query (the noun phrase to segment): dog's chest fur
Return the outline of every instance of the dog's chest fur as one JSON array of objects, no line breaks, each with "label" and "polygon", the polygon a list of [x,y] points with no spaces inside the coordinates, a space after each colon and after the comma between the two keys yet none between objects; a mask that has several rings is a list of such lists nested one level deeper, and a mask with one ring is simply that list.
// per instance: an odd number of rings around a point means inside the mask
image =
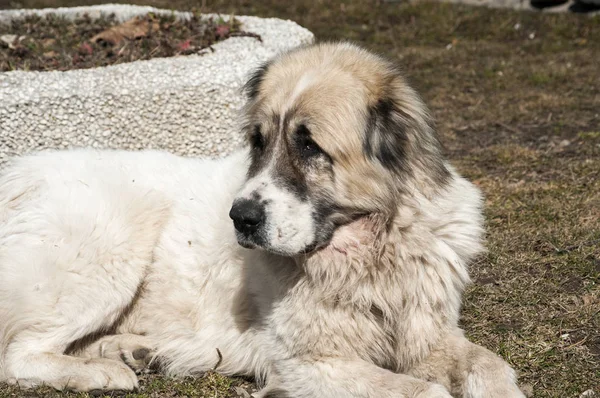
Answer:
[{"label": "dog's chest fur", "polygon": [[[386,287],[378,286],[380,297],[370,295],[361,295],[360,291],[371,289],[364,286],[355,286],[352,298],[335,294],[331,296],[314,288],[308,280],[301,278],[274,304],[270,313],[267,332],[274,352],[279,352],[282,358],[290,356],[320,358],[344,356],[350,358],[359,358],[393,371],[404,372],[425,357],[439,336],[448,330],[455,308],[450,308],[451,304],[429,304],[434,300],[429,300],[417,303],[418,299],[411,299],[408,292],[382,292]],[[399,276],[390,276],[389,287],[394,286]],[[439,316],[440,308],[447,315]],[[416,323],[409,320],[418,319]]]},{"label": "dog's chest fur", "polygon": [[285,355],[315,358],[345,356],[351,358],[359,358],[395,370],[398,366],[395,359],[395,347],[398,342],[391,324],[387,324],[380,309],[375,305],[370,308],[357,308],[353,305],[339,302],[336,298],[327,298],[316,295],[305,281],[301,281],[290,293],[275,305],[270,317],[270,328],[268,332],[275,346]]}]

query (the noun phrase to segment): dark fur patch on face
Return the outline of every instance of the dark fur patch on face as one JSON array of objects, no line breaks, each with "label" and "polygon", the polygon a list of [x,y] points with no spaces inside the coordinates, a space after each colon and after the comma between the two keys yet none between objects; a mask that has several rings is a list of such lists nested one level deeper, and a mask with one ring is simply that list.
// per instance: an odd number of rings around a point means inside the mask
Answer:
[{"label": "dark fur patch on face", "polygon": [[[250,128],[249,140],[252,149],[250,153],[251,160],[247,175],[249,179],[259,174],[272,160],[276,160],[271,175],[276,184],[295,194],[300,200],[306,200],[308,196],[308,186],[305,178],[305,174],[301,167],[295,154],[290,152],[295,151],[295,147],[290,147],[285,138],[287,133],[285,129],[280,133],[273,133],[269,134],[270,140],[265,134],[258,125]],[[279,126],[280,117],[277,115],[273,115],[273,126]]]},{"label": "dark fur patch on face", "polygon": [[273,61],[268,61],[256,69],[251,75],[249,79],[243,87],[243,91],[247,96],[251,100],[255,99],[259,92],[261,84],[272,62]]},{"label": "dark fur patch on face", "polygon": [[[268,134],[269,124],[264,125],[250,121],[244,128],[247,132],[247,139],[250,145],[251,150],[250,154],[251,160],[250,166],[247,175],[250,178],[258,174],[267,164],[269,160],[273,155],[273,151],[275,150],[274,139],[275,134]],[[280,116],[274,113],[271,117],[271,126],[279,126]]]},{"label": "dark fur patch on face", "polygon": [[[323,246],[327,244],[331,238],[335,229],[340,225],[346,222],[341,222],[337,223],[334,216],[338,214],[343,215],[339,210],[333,199],[327,196],[320,196],[314,202],[314,211],[312,215],[313,219],[321,226],[316,231],[315,240],[319,242],[319,246]],[[325,222],[325,220],[329,220],[329,222]]]},{"label": "dark fur patch on face", "polygon": [[369,109],[366,136],[364,143],[364,149],[367,155],[371,158],[376,158],[383,166],[392,171],[397,172],[402,172],[407,170],[406,153],[407,138],[406,133],[407,126],[405,119],[399,112],[391,99],[381,99],[377,104]]},{"label": "dark fur patch on face", "polygon": [[275,182],[293,194],[302,201],[306,201],[308,197],[308,188],[304,174],[297,166],[291,158],[290,156],[280,155],[275,164],[274,171],[276,174],[272,176]]},{"label": "dark fur patch on face", "polygon": [[[276,157],[276,161],[274,169],[275,175],[273,175],[274,180],[281,186],[285,187],[289,191],[295,194],[295,196],[304,201],[308,199],[308,186],[306,181],[305,172],[302,170],[297,157],[295,147],[289,143],[287,139],[288,131],[288,123],[284,122],[280,140],[279,139]],[[290,116],[285,117],[290,119]]]}]

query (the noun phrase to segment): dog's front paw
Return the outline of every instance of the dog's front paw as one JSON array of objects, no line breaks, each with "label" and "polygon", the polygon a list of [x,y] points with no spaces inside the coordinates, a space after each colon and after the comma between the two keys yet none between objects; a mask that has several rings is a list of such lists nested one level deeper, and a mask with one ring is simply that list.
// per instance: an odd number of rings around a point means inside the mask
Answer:
[{"label": "dog's front paw", "polygon": [[155,355],[155,351],[145,347],[141,347],[131,351],[125,349],[121,349],[120,353],[120,357],[123,361],[126,364],[135,371],[136,374],[147,373],[154,372],[156,363],[154,360]]},{"label": "dog's front paw", "polygon": [[159,362],[155,360],[156,352],[153,341],[144,336],[129,334],[115,335],[105,336],[90,346],[82,353],[84,357],[96,357],[105,358],[122,361],[138,374],[143,373],[148,373],[156,369]]}]

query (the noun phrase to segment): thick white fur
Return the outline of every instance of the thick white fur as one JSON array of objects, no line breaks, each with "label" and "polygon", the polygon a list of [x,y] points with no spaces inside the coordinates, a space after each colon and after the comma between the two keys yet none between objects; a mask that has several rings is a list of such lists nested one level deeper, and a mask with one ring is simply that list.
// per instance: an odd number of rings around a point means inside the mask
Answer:
[{"label": "thick white fur", "polygon": [[[27,386],[45,383],[60,389],[133,389],[137,384],[135,373],[118,359],[143,346],[154,351],[168,373],[176,375],[197,374],[217,367],[221,373],[254,375],[268,383],[261,397],[447,397],[451,394],[467,397],[521,397],[511,369],[491,352],[466,341],[457,326],[462,291],[468,280],[467,264],[481,249],[481,198],[476,188],[453,172],[449,187],[430,199],[423,196],[407,197],[386,237],[374,236],[378,219],[362,219],[339,229],[328,247],[307,257],[287,258],[239,247],[228,214],[232,201],[244,185],[247,163],[244,151],[222,160],[185,159],[164,153],[78,150],[37,154],[19,159],[0,176],[0,378]],[[72,344],[91,335],[100,337],[92,345]]]}]

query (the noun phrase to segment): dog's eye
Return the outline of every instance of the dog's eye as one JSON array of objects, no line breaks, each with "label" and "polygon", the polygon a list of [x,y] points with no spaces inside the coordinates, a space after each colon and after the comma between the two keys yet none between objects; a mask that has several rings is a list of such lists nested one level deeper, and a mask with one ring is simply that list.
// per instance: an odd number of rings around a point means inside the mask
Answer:
[{"label": "dog's eye", "polygon": [[300,153],[302,157],[306,159],[322,154],[323,152],[319,146],[312,140],[310,136],[310,132],[306,126],[300,125],[297,131],[297,140]]},{"label": "dog's eye", "polygon": [[319,147],[312,139],[308,138],[304,138],[302,141],[301,148],[301,152],[303,157],[308,158],[317,155],[321,153],[321,151]]},{"label": "dog's eye", "polygon": [[256,125],[250,137],[250,142],[252,146],[253,149],[262,150],[264,149],[264,138],[261,132],[260,126]]}]

